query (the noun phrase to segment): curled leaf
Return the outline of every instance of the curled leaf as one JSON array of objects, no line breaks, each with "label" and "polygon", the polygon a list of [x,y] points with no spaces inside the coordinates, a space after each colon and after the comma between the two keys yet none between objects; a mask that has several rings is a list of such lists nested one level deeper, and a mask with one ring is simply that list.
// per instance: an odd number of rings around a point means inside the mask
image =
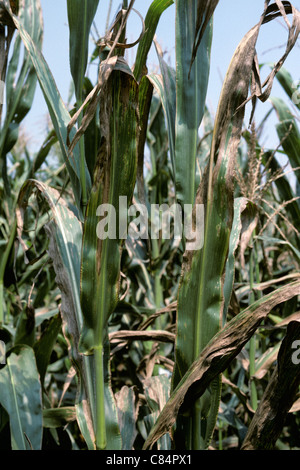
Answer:
[{"label": "curled leaf", "polygon": [[125,330],[123,331],[117,331],[109,334],[109,338],[111,342],[125,341],[133,341],[137,340],[146,341],[150,341],[150,340],[162,342],[169,342],[171,343],[175,341],[175,335],[167,331],[162,330],[132,331]]},{"label": "curled leaf", "polygon": [[204,349],[197,360],[191,366],[174,391],[160,415],[145,444],[144,449],[152,448],[156,441],[167,432],[171,432],[172,427],[176,420],[178,413],[189,413],[192,406],[196,399],[200,397],[205,391],[209,385],[228,365],[239,353],[252,336],[261,323],[275,306],[292,298],[300,294],[300,282],[298,281],[280,288],[259,300],[244,310],[230,321],[209,343]]},{"label": "curled leaf", "polygon": [[294,341],[298,340],[300,333],[300,322],[291,322],[288,326],[286,335],[283,341],[278,354],[277,364],[255,414],[250,425],[245,439],[240,450],[271,450],[274,448],[276,441],[279,437],[285,422],[286,417],[296,398],[299,390],[300,380],[300,370],[298,362],[292,359]]},{"label": "curled leaf", "polygon": [[205,31],[214,12],[220,0],[198,0],[197,9],[197,19],[195,35],[190,68],[191,69],[196,57],[197,52],[201,41],[204,35]]},{"label": "curled leaf", "polygon": [[[250,122],[251,124],[254,113],[257,99],[264,102],[270,97],[274,79],[276,75],[281,68],[289,54],[295,45],[300,32],[300,12],[288,1],[284,1],[276,0],[276,5],[272,4],[266,8],[260,20],[260,24],[265,24],[280,16],[284,18],[288,28],[288,38],[285,51],[283,55],[274,66],[270,73],[263,83],[261,84],[259,68],[257,56],[253,62],[252,74],[251,93],[250,97],[240,106],[242,107],[250,100],[252,100],[253,106]],[[287,14],[293,14],[293,21],[291,26],[287,18]],[[268,5],[270,0],[265,3]]]}]

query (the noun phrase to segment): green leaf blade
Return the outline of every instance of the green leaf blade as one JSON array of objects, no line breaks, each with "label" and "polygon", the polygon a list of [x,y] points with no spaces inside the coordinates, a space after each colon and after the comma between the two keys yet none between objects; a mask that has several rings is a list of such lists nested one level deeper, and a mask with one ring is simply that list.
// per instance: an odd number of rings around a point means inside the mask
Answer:
[{"label": "green leaf blade", "polygon": [[[100,151],[100,157],[97,163],[94,178],[95,182],[87,209],[83,246],[81,281],[81,301],[84,311],[85,325],[81,340],[82,351],[89,352],[102,341],[102,336],[109,317],[115,307],[118,297],[118,283],[120,272],[120,249],[124,235],[119,234],[119,219],[125,216],[127,222],[127,210],[131,200],[136,179],[137,167],[137,147],[138,117],[137,113],[138,93],[138,85],[128,70],[124,72],[115,69],[108,80],[109,91],[104,92],[103,99],[108,99],[108,106],[115,111],[109,115],[109,121],[105,123],[106,127],[106,138]],[[116,229],[115,233],[109,232],[102,241],[98,236],[97,229],[99,221],[97,210],[104,204],[109,204],[115,211],[109,221],[108,231],[115,225]],[[120,205],[120,197],[127,197],[127,202],[125,208]],[[105,118],[100,116],[100,123],[104,124]],[[121,69],[126,70],[122,64]]]},{"label": "green leaf blade", "polygon": [[88,60],[88,48],[90,29],[99,4],[99,0],[67,0],[67,8],[69,28],[70,33],[69,38],[70,66],[75,88],[75,93],[78,101],[82,101],[83,82]]},{"label": "green leaf blade", "polygon": [[189,2],[178,0],[176,4],[176,97],[175,150],[176,182],[177,197],[180,204],[194,204],[196,192],[195,183],[196,157],[199,127],[205,112],[206,98],[210,68],[210,55],[212,40],[212,20],[205,31],[192,68],[190,66],[196,29],[197,15],[197,1]]},{"label": "green leaf blade", "polygon": [[[64,160],[69,173],[77,206],[81,215],[81,198],[82,190],[80,182],[81,180],[81,163],[79,149],[75,148],[73,154],[69,155],[67,144],[67,127],[71,119],[59,92],[52,74],[47,63],[44,58],[41,52],[16,15],[11,15],[14,23],[19,32],[25,47],[30,57],[48,108],[52,123],[59,141]],[[89,192],[91,184],[90,176],[85,163],[87,191]],[[72,138],[74,131],[72,131],[70,138]]]},{"label": "green leaf blade", "polygon": [[42,417],[41,386],[35,360],[33,351],[30,347],[22,346],[16,348],[12,351],[7,359],[7,364],[0,372],[0,402],[7,412],[9,416],[10,422],[12,450],[41,450],[42,440]]},{"label": "green leaf blade", "polygon": [[[281,98],[271,97],[270,100],[273,106],[276,111],[279,121],[276,127],[278,136],[282,143],[282,147],[289,159],[291,166],[295,169],[300,167],[300,134],[298,126],[296,121],[291,111],[285,102]],[[299,171],[295,171],[295,176],[300,185],[300,175]]]},{"label": "green leaf blade", "polygon": [[[109,381],[109,365],[108,361],[109,355],[106,351],[108,321],[118,301],[121,255],[121,250],[124,234],[119,231],[119,220],[124,218],[127,231],[127,209],[131,201],[136,180],[138,151],[138,85],[123,58],[119,59],[101,91],[100,104],[100,120],[102,140],[93,178],[94,183],[87,208],[84,227],[81,274],[81,302],[84,322],[80,340],[80,351],[85,354],[93,354],[95,359],[96,414],[95,429],[97,449],[120,448],[121,444],[120,433],[117,422],[117,416]],[[106,215],[100,211],[108,206],[108,217],[108,230],[106,234],[98,228],[99,216]],[[125,206],[121,206],[120,197],[125,198]]]},{"label": "green leaf blade", "polygon": [[[173,378],[173,388],[179,383],[187,369],[220,329],[223,320],[224,298],[224,281],[234,214],[233,179],[234,166],[243,124],[244,108],[237,109],[247,98],[252,66],[259,26],[250,31],[242,40],[233,57],[224,82],[215,121],[208,168],[203,177],[196,199],[196,204],[204,204],[205,210],[204,235],[203,248],[193,253],[187,253],[187,261],[184,267],[178,295],[178,334],[176,346],[176,362]],[[218,413],[218,401],[220,397],[220,379],[215,377],[215,381],[195,406],[193,413],[193,428],[188,437],[186,426],[180,429],[179,440],[186,439],[188,448],[200,449],[207,448]],[[189,334],[194,331],[192,339]],[[239,84],[238,90],[235,83]]]},{"label": "green leaf blade", "polygon": [[137,81],[141,81],[140,80],[143,74],[144,69],[146,66],[147,57],[152,44],[153,39],[161,16],[164,11],[170,6],[174,3],[174,0],[154,0],[151,4],[148,10],[145,20],[145,33],[140,42],[138,48],[135,65],[134,66],[134,75]]}]

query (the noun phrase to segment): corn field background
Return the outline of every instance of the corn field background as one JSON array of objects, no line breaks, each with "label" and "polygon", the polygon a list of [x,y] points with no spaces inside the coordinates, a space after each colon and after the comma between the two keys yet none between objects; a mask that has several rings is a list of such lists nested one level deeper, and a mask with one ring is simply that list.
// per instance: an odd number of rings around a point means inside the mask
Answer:
[{"label": "corn field background", "polygon": [[[146,16],[139,12],[139,0],[123,0],[115,12],[111,0],[66,0],[69,41],[59,46],[68,53],[69,63],[65,65],[72,77],[68,102],[64,101],[43,51],[44,21],[40,0],[1,0],[0,5],[0,78],[4,90],[0,105],[0,450],[111,450],[115,451],[300,450],[300,191],[299,74],[293,77],[286,65],[291,58],[299,64],[300,13],[292,1],[261,1],[254,26],[239,40],[225,76],[215,112],[210,109],[208,93],[214,36],[214,14],[224,0],[143,0]],[[162,211],[176,203],[185,219],[197,228],[197,206],[204,209],[201,247],[189,249],[189,236],[176,237],[176,216],[171,213],[169,220],[170,233],[166,235]],[[38,89],[49,111],[42,146],[32,152],[23,125],[32,110]],[[257,53],[260,31],[267,27],[277,47],[276,31],[279,21],[286,35],[285,43],[273,50],[274,61],[266,62]],[[159,23],[169,9],[174,8],[174,64],[156,34]],[[109,218],[98,208],[112,206],[119,224],[111,237]],[[156,236],[140,229],[140,210],[130,210],[143,207]],[[94,19],[99,12],[106,21],[104,30],[99,32]],[[139,35],[134,38],[130,28],[133,22],[139,26]],[[156,205],[162,217],[155,218],[150,208]],[[99,225],[107,228],[106,237],[99,237]],[[157,63],[148,60],[153,49]],[[88,72],[98,70],[94,78]],[[92,37],[92,54],[88,46]]]}]

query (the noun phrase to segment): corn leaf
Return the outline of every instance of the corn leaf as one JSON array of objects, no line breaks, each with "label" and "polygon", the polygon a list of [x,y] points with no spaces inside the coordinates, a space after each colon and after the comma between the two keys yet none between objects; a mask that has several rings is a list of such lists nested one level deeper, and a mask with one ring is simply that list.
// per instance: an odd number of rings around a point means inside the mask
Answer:
[{"label": "corn leaf", "polygon": [[[131,201],[136,178],[137,156],[137,121],[138,87],[129,69],[124,68],[124,64],[119,57],[120,65],[124,70],[118,70],[117,65],[101,91],[102,99],[100,103],[100,119],[102,142],[94,176],[94,184],[87,210],[83,240],[82,268],[81,277],[81,298],[84,320],[84,327],[81,339],[81,350],[86,353],[91,352],[103,339],[108,319],[116,305],[118,298],[118,287],[120,271],[120,248],[124,234],[119,234],[118,226],[119,217],[127,217],[127,205],[125,214],[120,212],[122,208],[120,205],[119,196],[127,197],[127,204]],[[108,220],[107,237],[103,232],[103,239],[99,238],[97,228],[99,221],[97,210],[102,204],[110,204],[115,210],[115,217]],[[116,225],[115,237],[112,231],[115,221]]]},{"label": "corn leaf", "polygon": [[[7,112],[1,136],[0,147],[7,153],[16,142],[18,135],[18,128],[20,123],[24,118],[30,109],[33,101],[37,81],[34,69],[27,51],[25,50],[24,56],[22,62],[21,45],[21,37],[17,35],[14,45],[13,53],[10,60],[7,71],[6,97],[7,107]],[[43,21],[40,3],[39,1],[35,2],[32,0],[21,0],[19,4],[19,15],[20,21],[39,49],[41,49],[43,37]]]},{"label": "corn leaf", "polygon": [[[34,68],[31,62],[29,55],[26,50],[22,55],[21,46],[22,42],[20,36],[16,35],[14,46],[6,73],[6,113],[0,136],[0,168],[7,194],[11,193],[7,176],[7,172],[6,155],[14,146],[18,138],[19,128],[20,124],[30,109],[33,101],[37,82]],[[41,48],[43,37],[43,21],[41,11],[40,2],[31,0],[21,0],[19,6],[19,17],[26,30],[32,37],[38,48]]]},{"label": "corn leaf", "polygon": [[[95,166],[94,182],[87,208],[83,238],[81,277],[81,301],[84,323],[80,341],[80,351],[89,354],[94,353],[96,372],[96,408],[97,412],[96,431],[96,447],[101,449],[118,448],[120,439],[117,434],[109,431],[108,426],[111,422],[113,416],[111,412],[104,421],[105,411],[105,396],[106,390],[104,386],[103,351],[104,345],[107,340],[107,322],[117,304],[120,272],[121,248],[125,234],[119,231],[119,220],[125,220],[125,231],[127,231],[127,209],[132,197],[136,179],[138,147],[138,85],[123,58],[119,59],[100,91],[100,122],[102,139],[98,159]],[[105,216],[101,211],[105,204],[110,204],[107,219],[107,231],[103,225],[99,234],[98,224],[104,222],[96,216]],[[121,207],[119,197],[126,197],[125,206]]]},{"label": "corn leaf", "polygon": [[[84,147],[85,155],[88,156],[87,160],[87,164],[91,177],[94,173],[95,163],[96,162],[100,141],[99,118],[98,113],[95,113],[94,117],[91,121],[85,132],[84,139]],[[90,80],[86,76],[84,80],[83,99],[85,99],[92,90],[93,86]]]},{"label": "corn leaf", "polygon": [[119,392],[115,396],[117,407],[119,424],[122,437],[122,450],[132,450],[135,439],[137,435],[137,431],[136,424],[138,412],[137,397],[137,392],[134,387],[123,386]]},{"label": "corn leaf", "polygon": [[[289,159],[291,166],[295,169],[300,167],[300,135],[298,126],[296,121],[291,111],[285,102],[281,98],[271,97],[270,100],[273,106],[276,111],[279,121],[276,127],[279,139],[282,143],[282,147]],[[300,171],[295,171],[295,176],[300,184]]]},{"label": "corn leaf", "polygon": [[[270,96],[274,80],[277,74],[280,70],[289,54],[295,45],[299,36],[300,30],[300,12],[288,1],[283,2],[280,0],[276,0],[276,4],[269,5],[270,0],[265,1],[265,9],[260,21],[259,26],[267,23],[282,15],[288,28],[288,38],[285,51],[281,58],[275,63],[270,73],[262,84],[261,81],[259,66],[257,56],[253,63],[253,70],[251,84],[251,95],[243,104],[243,105],[250,100],[252,100],[253,108],[250,120],[251,123],[253,117],[257,100],[258,99],[264,103]],[[288,21],[287,14],[292,14],[293,18],[292,24]]]},{"label": "corn leaf", "polygon": [[160,17],[165,10],[174,3],[174,0],[154,0],[151,4],[147,12],[145,20],[145,33],[141,39],[138,47],[136,59],[133,72],[135,77],[138,82],[141,78],[145,73],[145,71],[148,54],[152,44]]},{"label": "corn leaf", "polygon": [[9,416],[11,435],[11,442],[12,450],[40,450],[42,443],[42,413],[41,386],[37,369],[33,350],[27,346],[18,346],[12,350],[7,359],[7,364],[0,371],[0,402],[7,412]]},{"label": "corn leaf", "polygon": [[140,129],[138,141],[138,152],[137,175],[137,188],[139,201],[143,204],[145,204],[145,197],[144,174],[144,167],[145,145],[147,137],[148,123],[151,106],[153,95],[153,86],[150,81],[146,77],[142,77],[139,84],[139,121]]},{"label": "corn leaf", "polygon": [[43,410],[43,427],[53,429],[65,426],[71,422],[76,420],[76,412],[75,408],[70,406],[71,407],[50,408]]},{"label": "corn leaf", "polygon": [[[236,109],[247,97],[258,30],[250,32],[243,40],[232,60],[224,82],[216,118],[210,157],[210,168],[208,174],[204,176],[196,198],[196,204],[205,204],[205,231],[203,248],[193,253],[186,253],[187,262],[184,267],[178,295],[178,332],[176,346],[176,364],[173,379],[173,386],[176,387],[188,368],[210,340],[218,331],[222,323],[224,295],[223,294],[224,278],[234,211],[233,188],[233,169],[243,123],[243,109],[236,113]],[[214,391],[208,391],[200,402],[198,416],[195,420],[195,426],[199,425],[202,419],[202,431],[195,430],[191,433],[201,435],[201,442],[197,446],[207,447],[212,429],[212,423],[216,418],[218,407],[216,397],[220,395],[221,381],[213,383]],[[178,439],[183,439],[182,433],[188,438],[184,426],[178,428],[177,435],[181,429]],[[210,424],[204,425],[204,420],[209,418]],[[191,339],[190,335],[191,331],[195,332]],[[235,89],[239,82],[239,91]],[[215,408],[211,408],[214,402]]]},{"label": "corn leaf", "polygon": [[42,335],[34,345],[35,356],[36,358],[37,366],[40,376],[41,383],[43,384],[45,376],[52,352],[59,332],[60,332],[62,323],[60,315],[54,315],[48,322]]},{"label": "corn leaf", "polygon": [[76,99],[81,103],[82,99],[83,84],[88,58],[88,49],[90,29],[99,4],[99,0],[67,0],[67,7],[69,28],[70,32],[69,39],[70,66],[75,88]]},{"label": "corn leaf", "polygon": [[297,108],[300,109],[299,91],[298,90],[299,82],[295,81],[292,77],[288,70],[286,70],[283,66],[278,72],[276,76],[277,79],[280,84],[288,96],[292,101]]},{"label": "corn leaf", "polygon": [[193,47],[191,63],[191,67],[192,67],[196,57],[199,46],[200,45],[206,29],[209,23],[218,4],[219,0],[198,0],[197,5],[197,19],[196,23],[194,40]]},{"label": "corn leaf", "polygon": [[204,114],[210,66],[210,55],[212,39],[212,21],[207,27],[197,53],[196,59],[191,70],[190,69],[197,19],[197,1],[177,0],[176,5],[176,111],[175,134],[175,165],[176,191],[178,202],[182,204],[194,204],[196,191],[195,184],[195,173],[198,136],[198,130]]},{"label": "corn leaf", "polygon": [[228,257],[226,263],[224,286],[224,303],[223,318],[222,323],[225,324],[233,288],[235,271],[235,254],[240,240],[240,236],[242,227],[241,214],[246,208],[248,202],[246,198],[238,198],[234,200],[234,217],[230,236]]},{"label": "corn leaf", "polygon": [[[64,201],[58,192],[44,184],[35,180],[28,180],[23,186],[19,194],[16,213],[18,226],[17,230],[18,240],[26,251],[26,247],[22,241],[22,235],[26,208],[30,197],[36,191],[50,208],[51,217],[48,223],[44,227],[49,238],[49,255],[53,262],[57,284],[61,292],[61,312],[63,324],[63,330],[68,344],[70,356],[82,380],[79,381],[78,401],[86,401],[87,396],[91,407],[85,409],[85,419],[92,435],[93,426],[91,422],[93,411],[93,399],[94,393],[92,383],[92,365],[90,360],[80,355],[78,349],[79,338],[83,322],[80,301],[80,272],[82,237],[82,227],[80,222]],[[38,354],[42,375],[45,370],[44,359]]]},{"label": "corn leaf", "polygon": [[[67,145],[67,127],[71,118],[60,95],[51,72],[41,52],[34,42],[32,38],[28,33],[20,19],[11,12],[10,14],[30,57],[34,68],[50,114],[53,125],[59,141],[65,163],[69,173],[76,202],[78,208],[81,214],[81,196],[80,173],[80,158],[78,150],[74,149],[73,154],[69,157]],[[90,190],[90,177],[86,168],[86,175],[87,189]],[[9,12],[8,0],[4,0]]]},{"label": "corn leaf", "polygon": [[246,436],[240,450],[273,450],[277,440],[279,438],[286,420],[287,415],[296,400],[299,389],[300,381],[300,375],[299,364],[291,359],[291,352],[293,348],[293,343],[298,340],[300,332],[300,323],[295,320],[288,324],[286,335],[282,342],[278,355],[276,367],[268,383],[268,385],[260,401],[259,406],[251,422]]},{"label": "corn leaf", "polygon": [[[79,293],[80,257],[81,247],[82,229],[81,224],[75,215],[71,212],[66,204],[57,191],[40,182],[33,180],[28,180],[23,186],[19,194],[17,210],[18,234],[18,239],[22,244],[22,233],[23,229],[25,212],[29,198],[34,191],[37,191],[47,203],[51,210],[54,218],[45,226],[48,235],[51,235],[50,242],[50,254],[56,250],[60,256],[53,260],[59,263],[56,271],[57,277],[61,269],[62,287],[62,312],[67,320],[69,332],[72,337],[72,347],[75,346],[73,353],[74,359],[78,358],[78,354],[76,351],[76,345],[82,323]],[[69,287],[67,290],[63,285],[68,279]]]},{"label": "corn leaf", "polygon": [[252,336],[261,323],[276,305],[285,302],[294,297],[300,294],[300,283],[297,281],[280,288],[263,297],[244,310],[230,321],[226,325],[208,344],[203,350],[200,355],[190,367],[186,374],[173,392],[144,445],[144,449],[151,449],[156,441],[164,434],[171,431],[171,429],[176,420],[178,413],[188,414],[196,399],[203,394],[209,385],[220,373],[226,369],[234,357],[236,357]]},{"label": "corn leaf", "polygon": [[[159,376],[150,377],[144,380],[143,383],[145,397],[151,412],[152,413],[144,417],[146,427],[152,429],[165,405],[169,398],[170,392],[170,380],[168,376],[164,375],[157,375]],[[162,450],[171,450],[171,441],[169,436],[166,435],[157,441],[157,449],[161,451]]]},{"label": "corn leaf", "polygon": [[176,110],[176,71],[164,61],[162,52],[157,42],[155,41],[156,50],[159,60],[161,75],[155,74],[149,74],[148,77],[160,97],[164,111],[167,125],[169,144],[169,149],[173,172],[173,179],[175,183],[176,168],[175,167],[175,132]]},{"label": "corn leaf", "polygon": [[[80,278],[82,239],[83,235],[81,223],[68,207],[57,191],[35,180],[28,180],[20,191],[17,210],[18,228],[18,237],[21,242],[25,210],[30,196],[35,189],[51,209],[52,217],[44,227],[49,238],[49,255],[52,259],[56,276],[56,281],[62,295],[61,310],[64,334],[68,343],[70,356],[79,376],[78,394],[75,406],[78,424],[90,450],[95,448],[95,431],[96,413],[94,381],[95,364],[94,357],[83,356],[79,351],[79,342],[84,320],[80,303]],[[104,367],[104,385],[106,422],[108,439],[108,448],[115,449],[120,448],[120,439],[116,409],[109,382],[109,361],[108,342],[105,342],[103,363]],[[44,373],[46,356],[41,355],[41,345],[37,345],[37,354],[39,367],[42,374]],[[52,332],[46,342],[51,341]]]},{"label": "corn leaf", "polygon": [[[70,66],[73,79],[78,108],[82,105],[84,84],[84,79],[88,58],[88,49],[90,28],[98,6],[99,0],[89,1],[91,0],[68,0],[67,5],[68,19],[70,35],[69,36],[69,44]],[[88,198],[86,178],[85,157],[85,150],[84,139],[81,139],[79,147],[80,157],[80,172],[82,195],[82,203],[85,207]],[[79,125],[80,126],[82,116],[80,116]]]},{"label": "corn leaf", "polygon": [[[205,231],[203,248],[195,253],[187,252],[178,297],[178,331],[176,347],[176,362],[173,380],[173,388],[177,385],[190,365],[221,327],[224,302],[224,279],[234,213],[233,196],[233,177],[235,161],[243,125],[244,109],[247,99],[250,82],[256,72],[256,43],[261,25],[279,15],[274,6],[267,6],[258,24],[247,33],[239,45],[232,59],[224,81],[216,117],[208,169],[202,180],[195,202],[205,204]],[[201,435],[200,441],[193,444],[199,448],[207,447],[209,443],[218,411],[218,399],[221,384],[215,379],[206,393],[195,406],[193,419],[196,424],[189,437],[181,420],[177,424],[176,433],[180,442],[187,438],[187,443],[196,435]],[[270,93],[275,74],[279,67],[278,62],[265,84],[268,90],[264,93],[253,92],[251,97],[256,96],[266,98]],[[296,22],[299,14],[293,10]],[[190,178],[186,177],[184,181],[191,182]],[[196,332],[191,339],[191,331]],[[291,43],[286,49],[291,50]],[[226,293],[228,303],[229,292]],[[176,157],[176,172],[178,170]]]},{"label": "corn leaf", "polygon": [[207,107],[206,107],[202,122],[203,133],[199,140],[198,145],[197,159],[196,164],[196,168],[195,187],[198,188],[205,172],[205,169],[208,163],[209,159],[212,141],[214,123],[213,122],[213,118],[209,111]]}]

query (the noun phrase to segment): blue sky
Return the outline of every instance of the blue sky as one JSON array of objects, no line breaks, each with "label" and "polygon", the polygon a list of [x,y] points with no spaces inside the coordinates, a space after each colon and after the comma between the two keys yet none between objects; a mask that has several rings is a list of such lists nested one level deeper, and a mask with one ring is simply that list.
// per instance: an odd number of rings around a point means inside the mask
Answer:
[{"label": "blue sky", "polygon": [[[264,6],[264,0],[220,0],[214,16],[214,30],[211,68],[207,102],[212,112],[215,112],[217,106],[223,80],[233,54],[243,36],[258,22]],[[55,79],[63,100],[67,101],[71,79],[69,67],[68,43],[69,39],[66,0],[41,0],[44,19],[44,39],[43,52]],[[260,62],[274,62],[283,54],[287,33],[282,22],[276,20],[262,27],[257,48]],[[43,141],[47,109],[43,97],[38,87],[33,108],[26,120],[26,131],[30,140],[30,147],[37,150]],[[157,38],[170,61],[174,64],[175,30],[175,5],[167,9],[162,16],[157,31]],[[300,49],[300,40],[298,45],[291,53],[285,65],[296,81],[300,79],[299,55]],[[100,0],[95,22],[100,35],[104,35],[109,0]],[[139,18],[133,13],[128,26],[128,41],[134,40],[139,36],[141,24]],[[136,0],[135,7],[144,17],[152,0]],[[272,124],[265,137],[267,145],[276,146],[276,136]],[[153,48],[149,57],[148,66],[150,70],[157,70],[157,61],[155,52]],[[267,104],[258,104],[257,123],[262,118],[269,108]],[[275,82],[272,95],[285,97],[281,89]],[[122,0],[113,0],[112,15],[116,12]],[[92,79],[96,77],[96,65],[90,65],[89,72]],[[134,59],[134,51],[130,51],[127,59],[131,64]],[[294,6],[300,10],[300,0],[293,0]],[[277,124],[275,115],[269,123]],[[94,46],[91,40],[91,51]]]}]

